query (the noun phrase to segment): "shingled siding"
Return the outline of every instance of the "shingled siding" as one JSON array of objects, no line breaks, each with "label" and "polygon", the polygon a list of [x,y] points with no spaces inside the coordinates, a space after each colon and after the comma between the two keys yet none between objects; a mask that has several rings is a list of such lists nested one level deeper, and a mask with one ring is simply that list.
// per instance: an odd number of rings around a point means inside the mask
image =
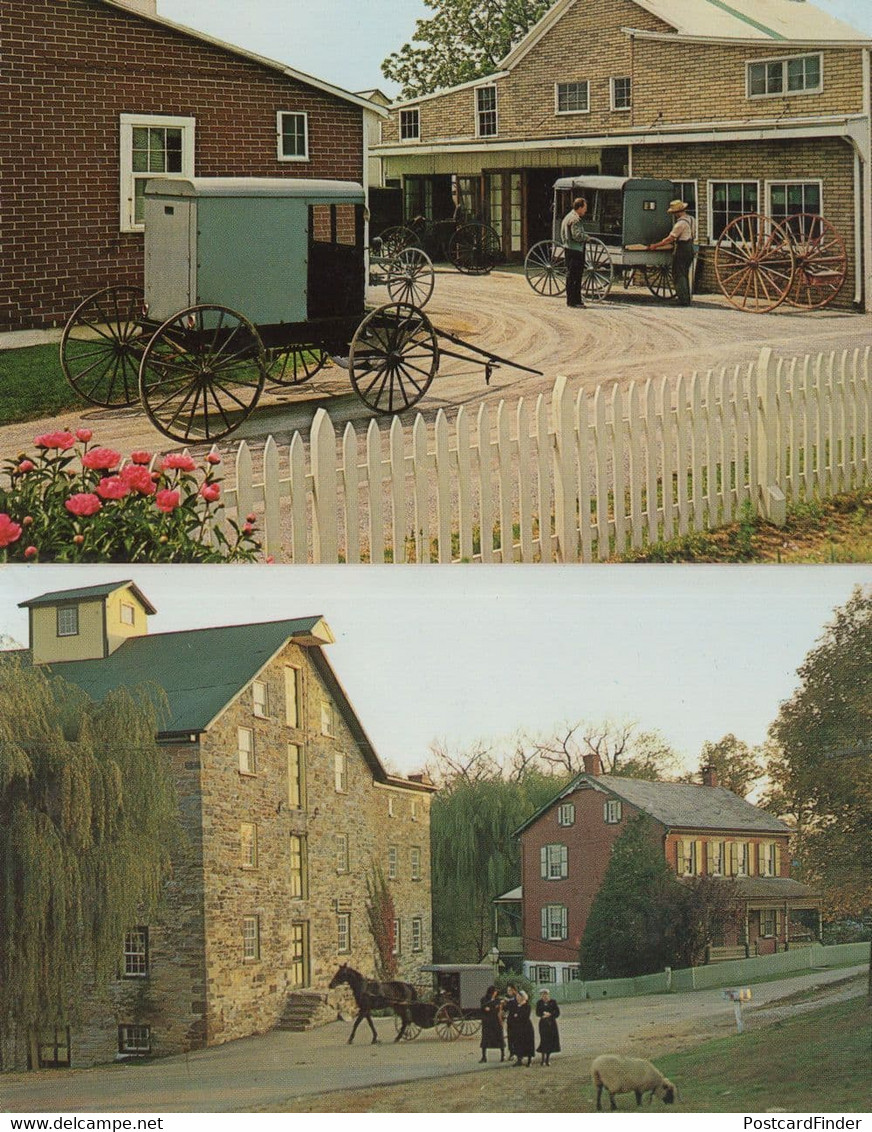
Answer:
[{"label": "shingled siding", "polygon": [[[0,330],[61,325],[84,295],[111,284],[142,284],[144,235],[119,231],[119,117],[123,112],[195,117],[196,121],[195,171],[198,176],[288,176],[363,180],[362,111],[353,105],[226,51],[91,0],[9,0],[3,4],[4,31],[3,106],[0,116],[5,138],[2,177],[4,270],[0,285]],[[289,163],[276,160],[276,112],[304,110],[309,114],[310,161]]]}]

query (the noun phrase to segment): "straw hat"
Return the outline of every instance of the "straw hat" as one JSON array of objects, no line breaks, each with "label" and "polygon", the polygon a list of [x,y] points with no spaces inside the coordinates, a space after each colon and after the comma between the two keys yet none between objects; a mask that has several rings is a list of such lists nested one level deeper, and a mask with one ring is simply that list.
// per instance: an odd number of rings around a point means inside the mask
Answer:
[{"label": "straw hat", "polygon": [[688,203],[680,200],[675,200],[671,201],[667,209],[667,213],[674,213],[687,210],[688,206]]}]

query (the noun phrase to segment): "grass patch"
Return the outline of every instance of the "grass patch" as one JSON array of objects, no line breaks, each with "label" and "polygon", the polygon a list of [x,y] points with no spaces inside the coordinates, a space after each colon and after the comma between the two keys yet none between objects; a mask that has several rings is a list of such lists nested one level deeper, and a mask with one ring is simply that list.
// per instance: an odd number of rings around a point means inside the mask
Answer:
[{"label": "grass patch", "polygon": [[659,1069],[679,1086],[680,1102],[678,1111],[703,1112],[762,1112],[779,1108],[791,1112],[868,1112],[870,1071],[870,1028],[872,1008],[863,997],[804,1013],[745,1034],[710,1041],[690,1050],[656,1059]]},{"label": "grass patch", "polygon": [[46,344],[17,349],[0,350],[0,424],[10,424],[53,415],[62,412],[85,407],[87,403],[80,398],[66,381],[60,366],[57,344]]},{"label": "grass patch", "polygon": [[785,527],[776,527],[745,511],[736,523],[710,531],[698,532],[628,552],[619,561],[668,563],[681,562],[723,562],[840,563],[872,561],[872,489],[867,489],[846,493],[824,500],[801,501],[788,508],[787,521]]}]

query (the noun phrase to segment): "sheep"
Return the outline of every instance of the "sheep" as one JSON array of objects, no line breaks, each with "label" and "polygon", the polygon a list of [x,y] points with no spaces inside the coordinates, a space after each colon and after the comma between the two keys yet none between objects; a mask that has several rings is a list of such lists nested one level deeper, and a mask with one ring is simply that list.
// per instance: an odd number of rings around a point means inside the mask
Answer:
[{"label": "sheep", "polygon": [[591,1066],[592,1080],[596,1090],[596,1108],[601,1112],[601,1094],[604,1087],[609,1093],[612,1110],[616,1110],[615,1095],[630,1092],[635,1092],[637,1106],[641,1105],[642,1095],[647,1092],[650,1105],[656,1091],[665,1105],[674,1103],[677,1091],[674,1085],[660,1073],[652,1063],[644,1059],[627,1057],[611,1054],[596,1057]]}]

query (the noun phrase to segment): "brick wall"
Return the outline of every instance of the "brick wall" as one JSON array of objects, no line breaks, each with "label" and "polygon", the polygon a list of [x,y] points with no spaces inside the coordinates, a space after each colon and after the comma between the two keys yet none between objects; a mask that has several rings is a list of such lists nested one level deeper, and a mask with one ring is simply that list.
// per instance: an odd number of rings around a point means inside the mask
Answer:
[{"label": "brick wall", "polygon": [[[106,285],[121,283],[141,284],[143,272],[143,235],[119,231],[119,117],[123,112],[196,117],[195,173],[200,176],[289,176],[362,180],[362,109],[226,51],[91,0],[9,0],[3,4],[4,28],[3,108],[4,156],[2,175],[4,270],[0,285],[0,330],[62,324],[80,298]],[[276,113],[282,110],[305,111],[309,114],[310,161],[289,163],[276,160]]]}]

